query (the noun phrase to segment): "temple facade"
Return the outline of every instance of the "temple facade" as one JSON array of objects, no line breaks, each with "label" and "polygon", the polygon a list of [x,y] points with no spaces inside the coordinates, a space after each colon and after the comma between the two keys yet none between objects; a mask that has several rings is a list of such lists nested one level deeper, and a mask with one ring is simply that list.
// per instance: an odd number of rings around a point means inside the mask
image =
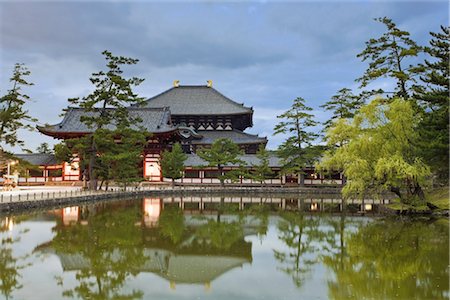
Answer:
[{"label": "temple facade", "polygon": [[[177,142],[181,144],[184,152],[188,155],[184,177],[177,181],[185,184],[212,183],[220,183],[217,178],[218,172],[214,168],[198,167],[207,164],[195,154],[201,149],[210,147],[213,142],[220,138],[229,138],[241,148],[243,154],[240,158],[250,166],[258,164],[256,153],[261,145],[265,147],[268,141],[266,137],[245,133],[246,129],[253,126],[253,108],[232,100],[213,88],[210,80],[207,85],[181,85],[175,80],[173,87],[149,99],[143,105],[128,107],[128,116],[142,120],[137,124],[133,125],[135,129],[142,128],[151,133],[143,155],[143,176],[147,181],[158,182],[164,181],[161,171],[159,159],[163,150],[170,149],[173,144]],[[68,109],[62,121],[57,124],[37,127],[41,133],[59,139],[77,138],[91,133],[95,130],[81,121],[81,116],[96,114],[101,112],[86,112],[80,108],[73,107]],[[277,184],[296,183],[297,177],[279,176],[280,162],[276,156],[271,156],[270,165],[274,172],[274,177],[268,180],[267,184]],[[77,160],[72,165],[64,164],[62,169],[61,181],[77,181],[82,179]],[[313,169],[306,169],[306,179],[305,184],[320,184],[329,179],[341,181],[338,175],[327,179],[319,174],[315,174]],[[249,179],[241,179],[241,184],[249,184],[254,183]],[[239,166],[228,165],[225,171]],[[108,129],[114,129],[114,125],[110,124]]]}]

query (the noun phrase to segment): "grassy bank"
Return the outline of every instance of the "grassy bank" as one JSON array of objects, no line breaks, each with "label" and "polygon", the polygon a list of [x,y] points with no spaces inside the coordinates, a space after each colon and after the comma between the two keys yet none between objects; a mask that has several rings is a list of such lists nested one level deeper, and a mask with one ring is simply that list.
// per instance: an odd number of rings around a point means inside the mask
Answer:
[{"label": "grassy bank", "polygon": [[[438,188],[426,191],[425,194],[426,201],[437,207],[437,210],[449,210],[450,203],[449,194],[449,188],[447,185],[446,187]],[[419,206],[412,206],[400,203],[400,199],[393,199],[391,204],[387,205],[388,208],[398,211],[403,210],[412,210],[418,212],[425,212],[431,210],[427,205]]]},{"label": "grassy bank", "polygon": [[434,189],[426,193],[426,197],[427,201],[438,207],[440,209],[444,209],[448,210],[450,205],[449,194],[449,187],[447,186],[442,188]]}]

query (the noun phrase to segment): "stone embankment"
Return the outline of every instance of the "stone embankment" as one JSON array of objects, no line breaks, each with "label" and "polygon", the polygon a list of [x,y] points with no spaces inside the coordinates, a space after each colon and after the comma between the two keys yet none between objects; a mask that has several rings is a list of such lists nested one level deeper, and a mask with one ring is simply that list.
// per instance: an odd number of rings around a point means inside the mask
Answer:
[{"label": "stone embankment", "polygon": [[79,190],[44,192],[30,192],[15,195],[0,193],[0,212],[24,211],[32,209],[47,208],[62,206],[78,205],[88,202],[130,198],[148,197],[187,196],[216,195],[226,195],[230,196],[237,195],[242,195],[258,197],[266,197],[269,195],[295,196],[304,195],[335,195],[339,197],[341,192],[340,188],[329,187],[313,188],[291,187],[287,188],[271,187],[227,187],[223,188],[215,187],[176,187],[172,188],[168,187],[148,187],[144,188],[130,188],[125,191],[116,188],[108,191],[85,191]]}]

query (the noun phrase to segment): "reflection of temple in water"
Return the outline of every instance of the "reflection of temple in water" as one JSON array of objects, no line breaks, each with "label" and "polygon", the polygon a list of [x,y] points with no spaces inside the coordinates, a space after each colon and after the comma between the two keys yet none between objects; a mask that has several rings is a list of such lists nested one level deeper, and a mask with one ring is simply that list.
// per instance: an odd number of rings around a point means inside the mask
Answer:
[{"label": "reflection of temple in water", "polygon": [[[161,234],[162,230],[158,223],[165,207],[162,199],[152,198],[145,198],[139,206],[140,215],[134,210],[130,210],[130,215],[136,216],[131,226],[134,236],[142,236],[137,242],[134,241],[114,244],[106,255],[111,261],[121,261],[130,252],[139,253],[143,259],[143,263],[138,266],[131,266],[133,273],[151,272],[169,281],[172,288],[178,283],[185,284],[204,284],[208,289],[211,282],[226,272],[252,262],[251,243],[244,240],[245,236],[257,234],[260,223],[252,219],[239,223],[239,231],[234,240],[226,247],[222,248],[217,246],[205,234],[199,234],[199,230],[217,219],[211,214],[201,219],[192,214],[182,215],[185,232],[180,240],[175,242]],[[63,271],[73,271],[88,270],[92,268],[93,261],[83,251],[77,252],[71,251],[66,247],[56,246],[58,235],[69,236],[73,239],[82,231],[95,231],[92,220],[106,211],[111,211],[111,206],[97,205],[70,207],[52,211],[51,214],[57,217],[57,224],[55,228],[56,235],[54,239],[37,247],[36,252],[58,255]],[[223,215],[220,220],[224,224],[238,224],[239,217],[231,215]],[[136,202],[123,202],[112,205],[132,206],[136,207]],[[66,237],[61,238],[64,242]],[[76,243],[75,239],[70,241]],[[125,241],[128,237],[123,237]]]}]

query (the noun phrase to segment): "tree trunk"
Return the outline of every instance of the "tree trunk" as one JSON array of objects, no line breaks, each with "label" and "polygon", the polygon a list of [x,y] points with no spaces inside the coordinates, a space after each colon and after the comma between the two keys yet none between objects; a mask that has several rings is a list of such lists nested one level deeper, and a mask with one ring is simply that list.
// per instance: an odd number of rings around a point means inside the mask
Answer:
[{"label": "tree trunk", "polygon": [[399,187],[397,187],[391,186],[390,189],[390,191],[397,195],[400,199],[401,202],[402,200],[402,195]]},{"label": "tree trunk", "polygon": [[96,161],[96,147],[95,143],[94,138],[95,137],[91,136],[91,141],[90,156],[88,172],[89,176],[89,189],[92,190],[96,190],[97,188],[97,182],[95,178],[94,177],[94,169]]},{"label": "tree trunk", "polygon": [[298,174],[299,178],[299,185],[300,187],[304,187],[305,185],[305,177],[303,171],[302,171]]},{"label": "tree trunk", "polygon": [[173,190],[175,186],[175,180],[176,179],[172,178],[171,185],[171,186]]},{"label": "tree trunk", "polygon": [[225,179],[223,177],[223,168],[222,166],[218,166],[220,177],[220,186],[223,190],[224,186],[224,181]]}]

